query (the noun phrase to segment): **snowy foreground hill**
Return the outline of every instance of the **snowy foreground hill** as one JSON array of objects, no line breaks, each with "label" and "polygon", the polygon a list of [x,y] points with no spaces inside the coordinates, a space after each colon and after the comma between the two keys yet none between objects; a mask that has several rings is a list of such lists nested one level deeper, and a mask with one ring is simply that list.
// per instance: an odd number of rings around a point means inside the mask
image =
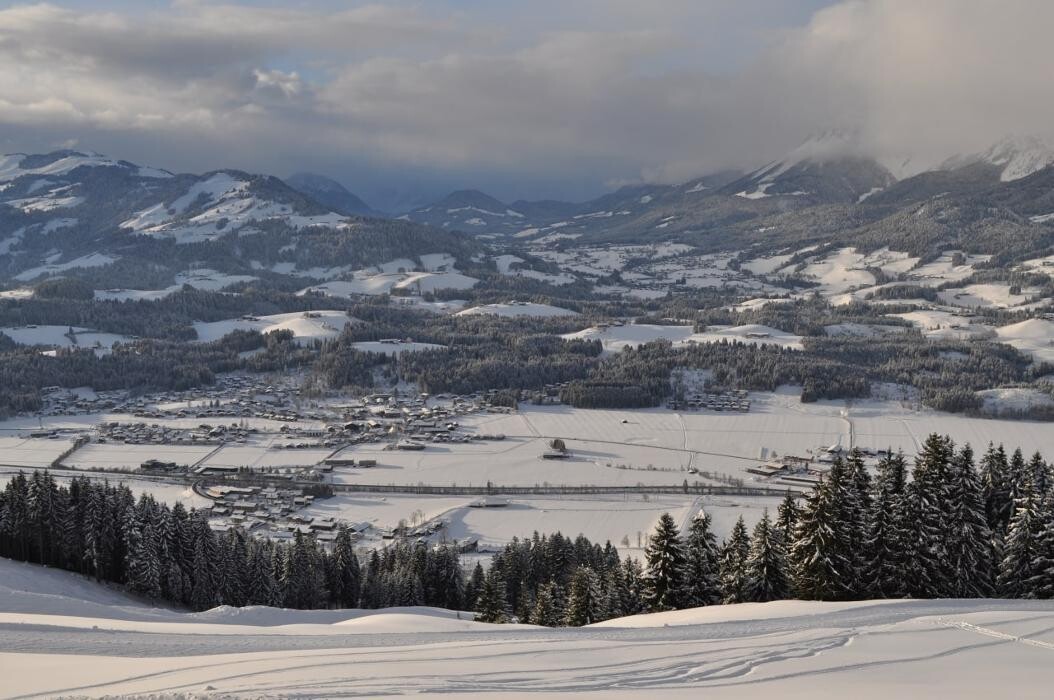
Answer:
[{"label": "snowy foreground hill", "polygon": [[158,609],[75,575],[0,559],[0,696],[7,698],[127,696],[172,697],[369,697],[392,694],[441,694],[445,697],[504,697],[521,693],[537,697],[591,691],[598,697],[632,697],[809,698],[846,696],[858,698],[1046,698],[1054,681],[1054,603],[1047,601],[895,601],[843,603],[782,602],[707,608],[618,619],[579,629],[486,625],[469,621],[467,614],[428,608],[392,609],[377,611],[292,611],[267,608],[219,609],[194,614]]}]

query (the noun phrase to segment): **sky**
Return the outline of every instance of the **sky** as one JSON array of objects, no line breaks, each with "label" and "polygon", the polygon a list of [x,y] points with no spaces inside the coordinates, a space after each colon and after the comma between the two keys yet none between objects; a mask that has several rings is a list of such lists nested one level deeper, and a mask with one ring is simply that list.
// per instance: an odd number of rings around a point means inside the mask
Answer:
[{"label": "sky", "polygon": [[1009,134],[1050,136],[1054,114],[1048,47],[1054,4],[1046,0],[624,0],[436,0],[408,2],[141,0],[59,0],[45,4],[0,2],[0,152],[42,152],[70,146],[184,173],[233,168],[284,176],[304,170],[334,177],[379,209],[400,211],[460,188],[479,188],[503,199],[586,199],[625,184],[678,182],[726,168],[748,169],[778,157],[813,133],[833,128],[852,130],[862,150],[891,162],[931,163],[955,154],[977,152]]}]

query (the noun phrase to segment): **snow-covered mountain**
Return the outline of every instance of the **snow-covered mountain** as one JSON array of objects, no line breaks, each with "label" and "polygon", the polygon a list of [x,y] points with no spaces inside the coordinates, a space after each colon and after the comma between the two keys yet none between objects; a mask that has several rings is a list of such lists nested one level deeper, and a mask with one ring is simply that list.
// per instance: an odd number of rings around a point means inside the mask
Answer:
[{"label": "snow-covered mountain", "polygon": [[346,217],[329,209],[273,177],[228,170],[196,175],[176,175],[91,153],[60,151],[42,155],[12,154],[0,158],[0,233],[22,231],[22,235],[52,231],[62,228],[77,228],[85,239],[115,231],[169,238],[181,243],[201,242],[246,229],[253,225],[276,222],[296,230],[309,226],[342,226]]},{"label": "snow-covered mountain", "polygon": [[999,179],[1003,182],[1011,182],[1028,176],[1054,164],[1054,149],[1039,136],[1012,136],[1003,139],[981,153],[950,158],[940,168],[946,170],[957,169],[975,163],[983,163],[999,168]]},{"label": "snow-covered mountain", "polygon": [[780,159],[767,164],[725,187],[723,193],[751,200],[773,197],[801,197],[817,203],[861,201],[896,182],[895,176],[875,159],[865,154],[851,134],[841,131],[828,131],[811,137]]},{"label": "snow-covered mountain", "polygon": [[219,170],[201,174],[175,174],[87,152],[60,151],[41,155],[12,154],[0,157],[0,279],[28,280],[77,268],[106,267],[113,284],[129,284],[152,275],[151,284],[171,285],[175,273],[196,267],[219,269],[235,274],[247,274],[259,266],[280,265],[280,269],[315,268],[322,259],[330,265],[368,265],[420,253],[444,253],[457,255],[463,252],[459,240],[415,224],[349,217],[274,177],[235,170]]}]

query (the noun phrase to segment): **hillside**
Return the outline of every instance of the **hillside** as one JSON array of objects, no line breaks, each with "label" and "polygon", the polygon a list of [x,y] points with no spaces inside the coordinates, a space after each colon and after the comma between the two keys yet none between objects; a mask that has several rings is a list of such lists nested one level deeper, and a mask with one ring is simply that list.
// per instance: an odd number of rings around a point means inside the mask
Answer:
[{"label": "hillside", "polygon": [[859,698],[911,697],[924,682],[929,693],[946,697],[988,697],[1012,687],[1015,698],[1043,698],[1054,677],[1049,660],[1054,644],[1054,608],[1049,601],[893,601],[846,603],[781,602],[714,607],[618,619],[585,628],[553,629],[473,623],[463,614],[428,608],[297,612],[270,608],[218,609],[196,614],[157,609],[73,575],[0,559],[0,667],[5,668],[4,693],[17,696],[161,694],[201,697],[246,697],[312,695],[378,695],[405,691],[448,697],[502,697],[590,691],[604,698],[689,697],[753,698],[771,695],[795,699],[848,692]]}]

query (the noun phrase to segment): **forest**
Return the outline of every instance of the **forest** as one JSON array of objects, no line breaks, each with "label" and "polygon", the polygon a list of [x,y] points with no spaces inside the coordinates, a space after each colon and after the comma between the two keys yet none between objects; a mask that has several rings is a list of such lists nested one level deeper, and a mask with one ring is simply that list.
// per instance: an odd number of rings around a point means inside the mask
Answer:
[{"label": "forest", "polygon": [[477,620],[496,623],[517,621],[549,626],[578,626],[624,615],[713,605],[795,598],[807,600],[855,600],[893,598],[1054,598],[1054,469],[1038,453],[1030,458],[991,444],[977,463],[970,445],[956,446],[948,437],[929,435],[910,468],[903,453],[884,456],[872,477],[858,451],[836,460],[825,479],[800,501],[790,492],[773,515],[767,511],[750,532],[741,517],[726,540],[719,544],[705,512],[693,519],[684,534],[665,513],[650,536],[643,562],[621,557],[615,547],[553,533],[512,540],[489,563],[465,573],[455,547],[402,541],[359,557],[347,528],[341,528],[331,547],[298,533],[288,542],[275,543],[235,529],[219,534],[210,529],[207,512],[159,503],[145,493],[137,501],[127,487],[77,477],[62,486],[47,472],[16,475],[0,494],[0,556],[61,568],[119,584],[145,597],[200,611],[218,605],[272,605],[303,609],[424,605],[475,610]]}]

